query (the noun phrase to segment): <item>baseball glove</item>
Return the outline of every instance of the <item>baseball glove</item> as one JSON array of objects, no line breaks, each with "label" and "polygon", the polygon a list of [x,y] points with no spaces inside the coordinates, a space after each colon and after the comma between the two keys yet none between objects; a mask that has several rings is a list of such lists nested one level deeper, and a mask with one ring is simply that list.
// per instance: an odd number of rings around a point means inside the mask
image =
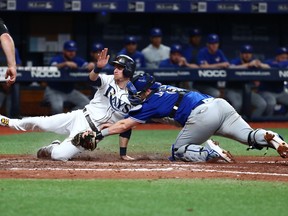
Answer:
[{"label": "baseball glove", "polygon": [[95,133],[92,131],[84,131],[86,132],[81,132],[77,134],[73,137],[71,141],[73,145],[75,145],[77,147],[81,146],[85,149],[92,151],[97,147],[97,143],[102,139],[96,139]]}]

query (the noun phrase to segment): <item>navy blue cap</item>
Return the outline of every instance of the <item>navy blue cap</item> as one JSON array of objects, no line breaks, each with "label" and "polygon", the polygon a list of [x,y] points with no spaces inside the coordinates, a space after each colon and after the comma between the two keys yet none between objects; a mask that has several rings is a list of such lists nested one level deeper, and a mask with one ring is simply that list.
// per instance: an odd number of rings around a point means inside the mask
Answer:
[{"label": "navy blue cap", "polygon": [[201,34],[202,34],[200,29],[196,28],[194,28],[190,30],[189,33],[190,37],[197,36],[201,36]]},{"label": "navy blue cap", "polygon": [[104,49],[104,45],[101,43],[93,43],[91,47],[91,51],[94,52],[102,51]]},{"label": "navy blue cap", "polygon": [[253,53],[254,50],[252,46],[248,44],[244,45],[243,45],[240,50],[241,53]]},{"label": "navy blue cap", "polygon": [[181,53],[182,51],[182,46],[179,44],[173,44],[170,48],[170,53],[178,52]]},{"label": "navy blue cap", "polygon": [[77,45],[75,41],[71,40],[67,41],[64,43],[63,49],[69,51],[77,51]]},{"label": "navy blue cap", "polygon": [[153,37],[162,37],[162,32],[160,28],[152,28],[150,31],[150,36]]},{"label": "navy blue cap", "polygon": [[136,44],[137,42],[137,40],[135,36],[127,36],[125,39],[125,44]]},{"label": "navy blue cap", "polygon": [[287,54],[288,54],[288,49],[285,47],[281,47],[276,50],[276,55]]},{"label": "navy blue cap", "polygon": [[208,34],[207,43],[211,43],[211,44],[215,43],[219,43],[219,36],[216,34],[210,34],[209,36]]}]

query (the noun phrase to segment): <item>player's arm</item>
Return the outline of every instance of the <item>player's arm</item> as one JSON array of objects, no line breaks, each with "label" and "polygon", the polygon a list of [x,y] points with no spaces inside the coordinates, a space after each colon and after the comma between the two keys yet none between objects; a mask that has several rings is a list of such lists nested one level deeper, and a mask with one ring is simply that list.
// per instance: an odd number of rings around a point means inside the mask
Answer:
[{"label": "player's arm", "polygon": [[108,55],[108,48],[104,48],[99,55],[100,55],[98,60],[97,63],[96,67],[89,73],[89,77],[91,81],[96,81],[102,68],[104,68],[108,62],[110,57],[110,55]]},{"label": "player's arm", "polygon": [[115,134],[119,134],[124,132],[128,130],[133,128],[135,126],[139,124],[140,123],[136,121],[131,118],[127,118],[119,121],[113,124],[107,128],[104,129],[100,131],[96,134],[96,139],[102,139],[103,137]]},{"label": "player's arm", "polygon": [[6,80],[9,76],[9,80],[7,82],[8,85],[12,84],[15,82],[17,73],[16,68],[15,51],[15,47],[14,42],[8,31],[8,30],[3,21],[0,18],[0,39],[2,48],[4,53],[6,57],[8,69],[7,70],[5,76]]},{"label": "player's arm", "polygon": [[120,158],[124,160],[135,160],[135,159],[127,155],[127,151],[128,143],[130,139],[132,131],[131,129],[129,130],[124,132],[119,135],[119,144],[120,154]]}]

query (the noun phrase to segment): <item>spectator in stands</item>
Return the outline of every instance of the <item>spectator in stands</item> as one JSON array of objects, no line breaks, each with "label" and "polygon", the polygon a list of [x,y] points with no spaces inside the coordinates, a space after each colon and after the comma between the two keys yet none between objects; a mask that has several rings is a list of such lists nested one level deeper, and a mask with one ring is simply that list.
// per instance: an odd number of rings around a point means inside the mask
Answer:
[{"label": "spectator in stands", "polygon": [[[96,64],[97,65],[98,60],[101,52],[104,48],[104,45],[103,44],[99,42],[96,42],[92,44],[90,51],[90,63],[93,63],[95,67]],[[109,64],[105,64],[107,65],[103,68],[103,70],[107,69],[111,69],[113,67]]]},{"label": "spectator in stands", "polygon": [[[12,117],[11,109],[13,106],[12,107],[11,94],[12,88],[14,88],[14,86],[8,86],[4,83],[0,83],[0,109],[5,103],[5,112],[8,117]],[[0,66],[7,66],[6,57],[4,52],[3,51],[0,42]],[[15,48],[15,56],[16,66],[21,66],[22,64],[21,57],[20,59],[19,53],[17,48]],[[14,108],[17,109],[19,108]]]},{"label": "spectator in stands", "polygon": [[[219,36],[216,34],[209,34],[207,40],[206,47],[200,49],[198,54],[197,57],[197,63],[201,68],[206,69],[225,69],[229,67],[229,62],[228,60],[221,49],[219,49]],[[214,97],[220,97],[221,93],[219,89],[219,83],[216,81],[208,82],[202,81],[198,81],[193,84],[194,88],[198,90],[203,93],[208,94]]]},{"label": "spectator in stands", "polygon": [[[250,115],[251,118],[259,117],[263,116],[267,106],[265,99],[258,93],[258,89],[259,81],[250,82],[232,81],[230,82],[226,82],[225,90],[224,94],[224,98],[231,103],[231,105],[235,108],[238,113],[241,113],[243,106],[243,95],[244,85],[246,84],[250,85],[252,89],[251,94],[250,102],[253,109]],[[271,67],[267,64],[263,63],[258,59],[255,59],[253,55],[254,51],[253,47],[248,44],[241,46],[239,57],[235,58],[230,61],[230,68],[247,69],[268,69]]]},{"label": "spectator in stands", "polygon": [[165,59],[169,58],[170,51],[170,47],[163,44],[162,43],[162,30],[159,28],[152,28],[150,31],[150,44],[141,51],[143,54],[145,58],[146,63],[146,67],[154,69],[159,67],[159,65],[160,61]]},{"label": "spectator in stands", "polygon": [[202,45],[202,34],[200,29],[198,28],[194,28],[190,30],[189,35],[189,43],[184,47],[183,52],[183,56],[186,58],[187,62],[197,64],[197,56],[200,49]]},{"label": "spectator in stands", "polygon": [[142,52],[138,50],[137,51],[138,45],[137,40],[135,36],[129,35],[124,40],[124,48],[116,55],[120,55],[122,54],[126,55],[130,57],[134,60],[136,64],[136,68],[141,68],[146,67],[146,61],[144,56]]},{"label": "spectator in stands", "polygon": [[[286,90],[285,89],[284,81],[261,81],[259,87],[259,91],[262,96],[263,96],[267,103],[266,115],[269,116],[274,116],[275,108],[277,104],[282,105],[287,116],[288,100],[288,94]],[[275,57],[271,59],[266,60],[265,63],[267,63],[271,68],[278,69],[287,69],[288,67],[288,49],[285,47],[279,47],[276,51]]]},{"label": "spectator in stands", "polygon": [[[64,102],[68,102],[74,105],[73,109],[82,109],[85,105],[89,103],[89,98],[84,94],[75,88],[74,82],[63,82],[57,81],[59,82],[48,82],[45,91],[44,96],[44,100],[50,103],[52,111],[52,114],[62,113],[64,110]],[[67,73],[70,71],[77,70],[85,72],[91,71],[94,67],[94,63],[89,63],[82,58],[76,55],[77,49],[77,45],[75,41],[69,40],[64,43],[63,50],[62,54],[53,57],[50,62],[50,66],[55,66],[63,73]]]}]

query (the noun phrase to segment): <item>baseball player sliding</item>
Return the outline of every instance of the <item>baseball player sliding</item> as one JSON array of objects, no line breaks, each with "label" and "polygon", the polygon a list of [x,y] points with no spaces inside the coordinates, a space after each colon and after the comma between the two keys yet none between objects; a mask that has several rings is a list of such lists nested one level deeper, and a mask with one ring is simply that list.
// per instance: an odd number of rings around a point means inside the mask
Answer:
[{"label": "baseball player sliding", "polygon": [[[114,123],[124,118],[132,107],[128,99],[128,92],[126,86],[127,82],[132,78],[135,70],[135,62],[129,57],[125,55],[118,55],[115,60],[110,63],[114,66],[114,75],[98,74],[104,66],[105,67],[109,60],[110,56],[107,55],[108,49],[104,48],[101,52],[96,66],[89,74],[90,80],[94,82],[98,89],[89,104],[82,110],[82,109],[50,116],[43,117],[28,117],[21,119],[10,119],[4,116],[0,115],[1,123],[2,126],[7,126],[14,129],[24,131],[28,130],[47,131],[68,135],[68,137],[62,142],[56,140],[49,145],[39,149],[37,153],[38,158],[51,158],[54,160],[60,160],[65,161],[70,159],[78,153],[85,149],[80,146],[76,147],[71,143],[71,139],[77,134],[84,131],[89,130],[97,131],[99,126],[104,123]],[[119,136],[120,154],[121,158],[125,160],[130,160],[134,159],[125,154],[127,146],[131,133],[131,129],[130,131],[123,133]],[[93,147],[89,150],[95,150],[97,142],[95,142]]]},{"label": "baseball player sliding", "polygon": [[[201,162],[222,159],[228,162],[233,162],[234,160],[230,153],[224,150],[215,142],[208,139],[213,135],[219,135],[233,139],[247,145],[252,149],[260,149],[267,147],[276,149],[280,156],[284,158],[288,158],[288,144],[275,132],[262,129],[252,129],[227,101],[221,98],[214,98],[208,95],[186,90],[171,86],[163,85],[154,81],[154,77],[148,74],[144,74],[135,77],[132,82],[128,82],[127,86],[129,93],[128,99],[134,107],[130,110],[128,118],[119,121],[103,129],[99,132],[94,133],[94,138],[99,140],[106,136],[123,132],[141,123],[145,123],[148,119],[157,118],[164,122],[173,122],[183,127],[172,146],[172,155],[171,160],[180,160],[190,162]],[[81,137],[86,137],[84,132]],[[201,143],[205,143],[202,147]]]}]

